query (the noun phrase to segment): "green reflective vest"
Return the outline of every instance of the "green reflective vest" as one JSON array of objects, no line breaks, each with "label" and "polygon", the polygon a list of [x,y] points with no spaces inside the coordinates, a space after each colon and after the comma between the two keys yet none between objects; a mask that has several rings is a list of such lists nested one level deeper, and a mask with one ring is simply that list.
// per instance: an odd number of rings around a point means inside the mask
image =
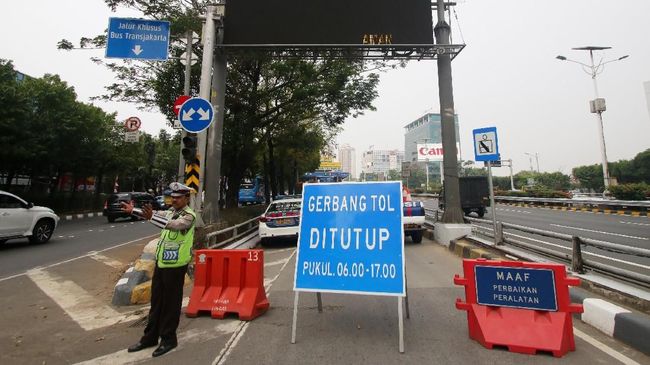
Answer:
[{"label": "green reflective vest", "polygon": [[[188,264],[191,260],[191,251],[193,244],[193,239],[195,227],[195,222],[187,231],[174,231],[167,229],[162,230],[160,239],[158,243],[156,253],[157,265],[161,268],[171,268],[180,267]],[[191,214],[196,220],[196,214],[188,205],[183,209],[181,214]],[[172,219],[173,215],[178,214],[170,211],[168,215],[168,219]]]}]

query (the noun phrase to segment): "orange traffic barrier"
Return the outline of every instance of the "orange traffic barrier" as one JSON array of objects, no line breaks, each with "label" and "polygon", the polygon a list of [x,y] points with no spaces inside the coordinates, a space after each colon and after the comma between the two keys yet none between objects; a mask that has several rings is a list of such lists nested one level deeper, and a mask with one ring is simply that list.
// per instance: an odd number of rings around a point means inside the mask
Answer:
[{"label": "orange traffic barrier", "polygon": [[483,259],[463,259],[464,277],[454,276],[454,283],[465,287],[466,302],[457,298],[456,309],[467,311],[469,336],[490,350],[495,346],[504,346],[511,352],[534,354],[540,351],[550,352],[556,357],[560,357],[575,349],[572,320],[572,313],[583,313],[582,305],[571,303],[568,286],[579,286],[580,279],[567,276],[565,265],[558,264],[522,262],[516,261],[490,261]]},{"label": "orange traffic barrier", "polygon": [[263,283],[264,275],[264,267],[263,250],[197,250],[195,256],[194,285],[185,314],[189,317],[195,317],[202,311],[209,311],[212,318],[222,319],[228,313],[236,313],[240,320],[251,320],[264,313],[269,307]]}]

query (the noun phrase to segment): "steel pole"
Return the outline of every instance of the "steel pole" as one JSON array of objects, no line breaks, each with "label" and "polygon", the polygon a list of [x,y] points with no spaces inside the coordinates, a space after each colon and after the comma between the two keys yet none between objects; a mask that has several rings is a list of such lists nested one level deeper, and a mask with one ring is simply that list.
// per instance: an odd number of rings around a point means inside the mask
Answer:
[{"label": "steel pole", "polygon": [[[451,55],[444,53],[437,56],[439,94],[443,151],[445,206],[445,210],[442,219],[442,223],[464,223],[464,217],[460,202],[456,138],[452,75],[451,62]],[[446,23],[444,15],[445,5],[443,0],[437,0],[437,9],[438,21],[434,29],[437,44],[442,45],[446,45],[450,44],[450,26]]]},{"label": "steel pole", "polygon": [[514,185],[513,172],[512,159],[510,159],[509,162],[510,175],[511,189],[513,192],[515,189]]},{"label": "steel pole", "polygon": [[[199,94],[202,99],[210,100],[211,92],[212,71],[215,40],[215,24],[214,15],[216,8],[215,6],[207,6],[204,34],[204,46],[201,70],[200,89]],[[203,131],[197,134],[198,140],[198,159],[200,164],[199,171],[199,186],[197,194],[196,206],[191,207],[202,216],[203,206],[203,193],[205,182],[206,142],[207,144],[207,131]]]},{"label": "steel pole", "polygon": [[[609,175],[607,158],[603,124],[602,113],[603,112],[597,111],[597,122],[600,146],[601,158],[603,174],[604,182],[604,192],[607,192],[609,188]],[[591,64],[592,78],[596,100],[599,96],[599,95],[596,77],[597,75],[596,68],[594,63],[593,50],[590,50],[590,58]]]},{"label": "steel pole", "polygon": [[425,163],[426,169],[426,183],[425,192],[428,192],[429,188],[429,163],[428,159]]},{"label": "steel pole", "polygon": [[[190,95],[191,81],[191,67],[192,45],[193,38],[192,35],[192,30],[188,30],[186,34],[186,57],[185,61],[186,61],[184,76],[184,95]],[[181,128],[181,137],[179,153],[179,166],[178,171],[177,180],[184,183],[185,169],[185,162],[183,158],[182,151],[183,144],[182,140],[187,134],[185,130]]]},{"label": "steel pole", "polygon": [[[225,90],[226,92],[227,62],[225,52],[222,48],[217,48],[214,54],[214,71],[213,75],[211,96],[210,100],[215,110],[214,120],[211,126],[208,130],[208,141],[206,159],[205,182],[205,203],[204,220],[209,223],[217,223],[219,216],[220,181],[221,175],[222,141],[225,109]],[[219,20],[220,25],[217,31],[216,40],[216,44],[219,45],[223,43],[224,30],[222,20]]]},{"label": "steel pole", "polygon": [[490,197],[490,201],[492,212],[492,218],[494,237],[494,241],[495,245],[499,245],[497,234],[496,212],[496,208],[494,198],[493,180],[492,173],[491,169],[492,161],[487,161],[488,169],[489,183]]}]

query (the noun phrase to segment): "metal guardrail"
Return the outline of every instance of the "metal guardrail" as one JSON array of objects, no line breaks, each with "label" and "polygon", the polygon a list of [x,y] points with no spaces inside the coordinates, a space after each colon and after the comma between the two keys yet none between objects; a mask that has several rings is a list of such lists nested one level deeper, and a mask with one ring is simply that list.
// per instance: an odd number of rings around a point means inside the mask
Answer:
[{"label": "metal guardrail", "polygon": [[[650,287],[650,276],[644,274],[584,258],[582,247],[592,247],[609,252],[632,255],[639,257],[650,258],[650,249],[635,247],[550,231],[504,222],[497,222],[495,245],[490,246],[498,250],[500,245],[509,244],[527,250],[539,253],[570,263],[573,271],[579,273],[584,273],[587,268],[598,271],[605,274],[648,287]],[[522,236],[509,232],[505,232],[504,229],[512,230],[555,239],[571,243],[571,247],[562,248],[571,251],[570,253],[558,251],[558,245],[553,243],[535,239],[539,245],[523,241]],[[486,236],[494,238],[495,234],[491,220],[468,217],[464,218],[473,224],[474,230]],[[426,217],[435,221],[441,211],[430,209],[425,209]],[[614,260],[613,258],[603,257],[608,260]],[[622,263],[633,264],[626,261]],[[620,262],[620,259],[614,259]]]},{"label": "metal guardrail", "polygon": [[[229,227],[206,234],[206,239],[208,240],[207,247],[212,249],[216,248],[220,248],[225,246],[252,232],[258,228],[259,217],[254,217],[254,218],[231,227]],[[223,238],[222,241],[218,238]],[[219,236],[226,236],[225,238]]]}]

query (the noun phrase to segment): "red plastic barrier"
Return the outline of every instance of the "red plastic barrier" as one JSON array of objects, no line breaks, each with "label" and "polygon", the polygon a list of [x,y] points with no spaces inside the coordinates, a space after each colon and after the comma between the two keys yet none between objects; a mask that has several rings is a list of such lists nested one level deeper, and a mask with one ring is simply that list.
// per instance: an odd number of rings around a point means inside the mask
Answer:
[{"label": "red plastic barrier", "polygon": [[[575,350],[572,320],[572,313],[583,313],[583,306],[571,303],[568,286],[576,286],[580,284],[580,278],[567,277],[565,265],[503,261],[488,261],[484,259],[463,259],[464,279],[455,274],[454,284],[465,286],[466,303],[460,299],[456,299],[456,309],[467,311],[469,336],[489,349],[498,346],[508,347],[508,351],[527,354],[535,354],[539,351],[551,352],[555,357],[561,357],[569,351]],[[497,273],[499,267],[505,270],[516,268],[547,271],[552,269],[555,289],[555,310],[538,310],[478,304],[476,267],[489,267]],[[521,293],[527,290],[524,285],[515,288],[516,284],[504,290],[513,290]],[[506,281],[503,272],[497,277]],[[495,282],[495,288],[506,288]],[[533,295],[525,297],[532,302]],[[486,268],[481,268],[481,273],[485,274]],[[493,298],[501,298],[497,292]],[[481,288],[482,293],[486,293],[485,288]],[[517,298],[521,298],[521,294],[517,294]]]},{"label": "red plastic barrier", "polygon": [[264,267],[263,250],[197,250],[195,256],[194,285],[185,314],[189,317],[196,317],[200,311],[210,311],[212,318],[222,319],[228,313],[237,313],[240,320],[251,320],[264,313],[269,307],[263,283],[264,277]]}]

